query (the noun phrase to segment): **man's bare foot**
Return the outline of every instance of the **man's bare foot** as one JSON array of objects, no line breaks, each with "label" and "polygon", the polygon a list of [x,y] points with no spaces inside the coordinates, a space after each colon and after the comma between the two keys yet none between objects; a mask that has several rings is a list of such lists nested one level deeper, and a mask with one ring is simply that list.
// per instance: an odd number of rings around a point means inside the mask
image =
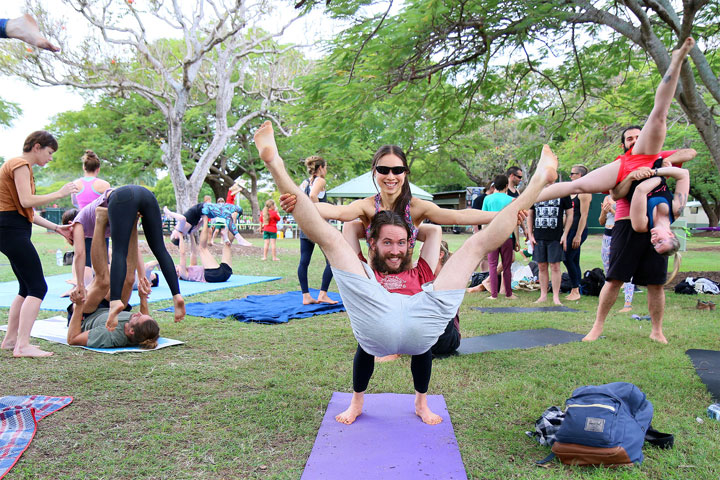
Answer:
[{"label": "man's bare foot", "polygon": [[275,261],[280,261],[280,259],[276,257],[271,260]]},{"label": "man's bare foot", "polygon": [[578,293],[571,293],[564,298],[569,301],[575,301],[580,299],[581,297],[582,296]]},{"label": "man's bare foot", "polygon": [[602,333],[602,328],[593,327],[589,333],[581,340],[584,342],[589,342],[594,341],[598,339]]},{"label": "man's bare foot", "polygon": [[349,425],[355,421],[357,417],[361,415],[364,400],[363,393],[354,392],[349,406],[346,410],[339,414],[335,416],[336,421]]},{"label": "man's bare foot", "polygon": [[652,332],[650,336],[650,339],[663,344],[668,344],[668,342],[666,338],[663,334],[662,332]]},{"label": "man's bare foot", "polygon": [[185,302],[183,298],[179,293],[173,297],[174,305],[174,320],[176,323],[182,321],[186,315]]},{"label": "man's bare foot", "polygon": [[515,296],[517,295],[511,294],[510,296],[506,296],[506,299],[511,300],[516,300],[520,297]]},{"label": "man's bare foot", "polygon": [[28,14],[24,14],[23,16],[13,19],[8,20],[6,27],[6,33],[9,38],[15,38],[34,46],[54,52],[58,52],[60,48],[54,45],[45,38],[41,34],[34,18]]},{"label": "man's bare foot", "polygon": [[491,295],[492,296],[488,296],[487,299],[493,300],[497,300],[497,297],[495,297]]},{"label": "man's bare foot", "polygon": [[316,300],[308,293],[303,293],[303,305],[317,304],[318,302],[318,300]]},{"label": "man's bare foot", "polygon": [[11,339],[9,339],[7,333],[4,338],[0,347],[0,349],[8,350],[12,350],[14,349],[16,344],[16,340],[15,338]]},{"label": "man's bare foot", "polygon": [[262,160],[266,163],[270,163],[278,157],[278,151],[274,137],[274,131],[271,123],[269,120],[264,122],[254,135],[254,141]]},{"label": "man's bare foot", "polygon": [[619,313],[627,313],[631,311],[632,311],[632,306],[626,306],[624,307],[617,312]]},{"label": "man's bare foot", "polygon": [[543,303],[547,301],[547,297],[546,296],[542,296],[535,301],[532,303]]},{"label": "man's bare foot", "polygon": [[400,358],[400,354],[390,354],[392,355],[388,355],[380,357],[375,356],[375,362],[378,363],[383,363],[387,362],[394,361]]},{"label": "man's bare foot", "polygon": [[333,304],[337,304],[339,302],[334,300],[333,300],[328,296],[327,292],[320,291],[317,301],[321,303]]},{"label": "man's bare foot", "polygon": [[554,304],[558,306],[562,306],[563,305],[559,299],[560,298],[554,298],[553,301]]},{"label": "man's bare foot", "polygon": [[416,392],[415,405],[415,411],[416,415],[420,417],[423,422],[430,425],[434,425],[438,424],[442,422],[442,417],[436,414],[430,410],[427,404],[427,395]]},{"label": "man's bare foot", "polygon": [[21,347],[18,345],[14,347],[13,354],[14,357],[47,357],[53,355],[53,352],[42,351],[38,346],[28,344],[27,346]]}]

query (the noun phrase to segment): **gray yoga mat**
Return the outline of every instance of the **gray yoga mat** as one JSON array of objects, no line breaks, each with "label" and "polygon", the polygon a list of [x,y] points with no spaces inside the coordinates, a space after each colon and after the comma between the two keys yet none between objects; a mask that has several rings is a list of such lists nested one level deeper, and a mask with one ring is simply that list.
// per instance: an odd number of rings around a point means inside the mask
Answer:
[{"label": "gray yoga mat", "polygon": [[554,305],[556,306],[530,307],[475,307],[472,309],[487,313],[523,313],[546,312],[580,312],[582,311],[564,306]]},{"label": "gray yoga mat", "polygon": [[490,335],[466,338],[462,338],[461,343],[456,352],[461,355],[492,351],[514,349],[523,349],[581,341],[584,335],[551,328],[520,330]]}]

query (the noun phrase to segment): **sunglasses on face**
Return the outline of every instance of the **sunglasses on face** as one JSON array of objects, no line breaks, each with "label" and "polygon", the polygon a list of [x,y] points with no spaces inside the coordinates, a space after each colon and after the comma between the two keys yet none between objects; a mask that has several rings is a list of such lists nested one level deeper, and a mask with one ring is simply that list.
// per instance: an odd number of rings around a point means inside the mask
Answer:
[{"label": "sunglasses on face", "polygon": [[407,172],[406,167],[402,166],[396,166],[392,167],[384,166],[376,166],[375,169],[377,172],[383,175],[388,175],[391,171],[395,175],[400,175]]}]

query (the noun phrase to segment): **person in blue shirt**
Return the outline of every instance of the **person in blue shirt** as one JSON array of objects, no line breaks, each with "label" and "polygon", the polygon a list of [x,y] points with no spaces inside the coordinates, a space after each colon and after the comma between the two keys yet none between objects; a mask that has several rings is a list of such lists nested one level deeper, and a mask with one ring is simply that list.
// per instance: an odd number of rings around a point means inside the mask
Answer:
[{"label": "person in blue shirt", "polygon": [[[514,255],[514,250],[519,252],[519,242],[513,248],[513,242],[512,237],[508,237],[504,243],[497,249],[488,253],[488,260],[490,276],[491,290],[491,299],[496,299],[499,291],[499,282],[497,276],[493,274],[498,269],[498,258],[500,258],[502,265],[502,276],[505,289],[506,297],[512,299],[518,298],[512,293],[511,282],[511,267]],[[482,208],[483,211],[498,212],[514,200],[512,196],[508,195],[508,177],[505,175],[497,175],[494,180],[495,192],[485,197]],[[519,238],[516,226],[515,238]]]}]

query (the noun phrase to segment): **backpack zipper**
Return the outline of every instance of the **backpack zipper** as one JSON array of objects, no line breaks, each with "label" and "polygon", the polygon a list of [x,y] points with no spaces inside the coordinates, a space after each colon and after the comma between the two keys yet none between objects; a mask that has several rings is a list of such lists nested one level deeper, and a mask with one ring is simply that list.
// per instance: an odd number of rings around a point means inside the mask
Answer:
[{"label": "backpack zipper", "polygon": [[616,411],[614,407],[608,405],[600,404],[570,404],[566,406],[566,410],[572,407],[595,407],[602,408],[610,410],[614,413]]}]

